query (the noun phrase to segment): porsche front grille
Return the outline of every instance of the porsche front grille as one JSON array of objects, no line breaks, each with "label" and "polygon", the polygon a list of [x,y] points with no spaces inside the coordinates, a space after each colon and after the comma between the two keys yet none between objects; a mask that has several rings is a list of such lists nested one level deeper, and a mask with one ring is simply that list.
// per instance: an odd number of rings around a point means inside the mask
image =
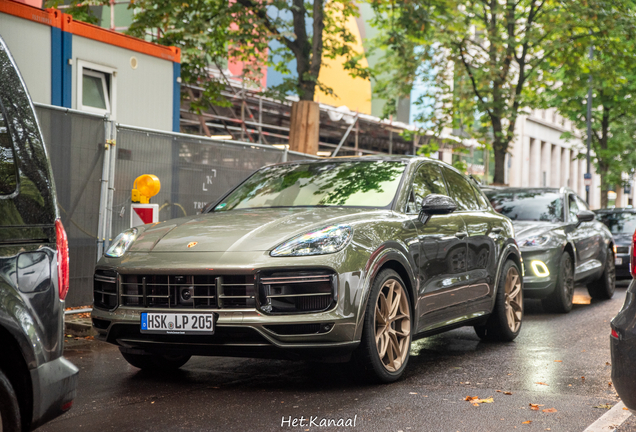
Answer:
[{"label": "porsche front grille", "polygon": [[[161,275],[121,275],[109,278],[109,291],[105,294],[101,294],[103,283],[98,284],[104,277],[95,273],[95,305],[102,308],[113,309],[116,305],[118,290],[114,287],[119,286],[119,294],[121,306],[133,306],[147,308],[234,309],[255,307],[255,275],[195,275],[183,276]],[[98,295],[107,295],[108,302],[98,301]],[[98,293],[97,287],[101,289]]]}]

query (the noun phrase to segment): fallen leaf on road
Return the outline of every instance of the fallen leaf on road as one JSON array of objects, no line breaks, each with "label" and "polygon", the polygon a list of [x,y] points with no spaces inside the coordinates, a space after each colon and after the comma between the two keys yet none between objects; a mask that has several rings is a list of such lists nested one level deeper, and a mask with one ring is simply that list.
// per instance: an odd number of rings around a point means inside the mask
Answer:
[{"label": "fallen leaf on road", "polygon": [[508,391],[504,391],[503,394],[506,395],[512,395],[512,392]]},{"label": "fallen leaf on road", "polygon": [[489,398],[484,399],[480,399],[476,402],[483,403],[493,403],[494,401],[493,397],[489,397]]},{"label": "fallen leaf on road", "polygon": [[612,386],[612,382],[608,382],[608,386]]},{"label": "fallen leaf on road", "polygon": [[409,394],[414,395],[419,394],[415,392],[410,392]]},{"label": "fallen leaf on road", "polygon": [[472,405],[477,407],[480,405],[478,403],[473,403]]},{"label": "fallen leaf on road", "polygon": [[630,410],[626,407],[623,407],[623,410]]},{"label": "fallen leaf on road", "polygon": [[555,360],[555,362],[562,362],[562,360]]},{"label": "fallen leaf on road", "polygon": [[535,382],[535,384],[543,385],[547,386],[549,385],[543,382]]},{"label": "fallen leaf on road", "polygon": [[610,365],[610,362],[606,362],[606,365]]},{"label": "fallen leaf on road", "polygon": [[531,424],[532,422],[533,421],[530,420],[522,422],[522,424]]},{"label": "fallen leaf on road", "polygon": [[499,390],[497,390],[495,391],[500,393],[503,391]]},{"label": "fallen leaf on road", "polygon": [[554,413],[558,411],[554,408],[549,408],[547,409],[543,409],[542,412],[549,413]]},{"label": "fallen leaf on road", "polygon": [[529,405],[531,410],[538,411],[540,406],[541,407],[545,405],[540,404],[536,404],[530,403]]},{"label": "fallen leaf on road", "polygon": [[605,409],[611,409],[612,407],[612,405],[606,404],[599,404],[601,405],[594,406],[594,408]]},{"label": "fallen leaf on road", "polygon": [[479,397],[477,396],[474,397],[468,396],[463,400],[468,401],[470,401],[479,399]]}]

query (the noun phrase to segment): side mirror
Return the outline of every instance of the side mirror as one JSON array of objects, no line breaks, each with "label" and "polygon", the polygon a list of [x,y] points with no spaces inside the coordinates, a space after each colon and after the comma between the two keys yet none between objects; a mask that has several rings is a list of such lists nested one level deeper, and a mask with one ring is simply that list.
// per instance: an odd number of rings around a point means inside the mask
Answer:
[{"label": "side mirror", "polygon": [[587,210],[581,210],[577,215],[577,216],[579,223],[586,222],[590,222],[594,220],[595,219],[595,215],[596,214],[591,211]]},{"label": "side mirror", "polygon": [[422,223],[426,223],[426,222],[430,216],[448,214],[456,210],[457,206],[454,200],[448,196],[437,194],[429,194],[422,202],[422,206],[420,211],[419,218]]}]

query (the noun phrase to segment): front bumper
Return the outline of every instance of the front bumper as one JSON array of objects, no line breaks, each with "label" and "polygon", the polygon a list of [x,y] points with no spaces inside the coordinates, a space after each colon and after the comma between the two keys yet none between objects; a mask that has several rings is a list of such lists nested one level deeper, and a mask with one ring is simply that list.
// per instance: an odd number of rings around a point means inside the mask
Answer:
[{"label": "front bumper", "polygon": [[[525,298],[540,299],[548,297],[554,290],[557,285],[559,260],[561,251],[556,248],[549,249],[523,248],[521,250],[525,271],[523,289]],[[544,276],[536,275],[532,266],[533,261],[542,261],[548,269],[550,275]]]},{"label": "front bumper", "polygon": [[33,408],[32,427],[35,428],[59,416],[69,409],[71,404],[75,397],[79,370],[73,364],[63,357],[60,357],[55,360],[50,361],[30,371],[33,390]]},{"label": "front bumper", "polygon": [[175,312],[175,309],[134,309],[127,307],[120,307],[112,312],[93,309],[92,316],[94,326],[99,334],[98,339],[120,346],[124,350],[133,353],[181,354],[196,355],[298,359],[307,358],[322,360],[345,361],[360,342],[354,340],[356,325],[355,315],[343,316],[338,309],[322,313],[276,316],[269,316],[255,310],[232,310],[234,311],[197,309],[197,313],[215,313],[219,314],[214,335],[178,335],[148,334],[140,332],[141,321],[140,313],[145,311],[160,312]]},{"label": "front bumper", "polygon": [[619,336],[618,339],[610,336],[610,342],[612,362],[612,382],[617,392],[627,407],[632,410],[636,410],[636,281],[632,281],[627,291],[625,302],[621,310],[611,322],[612,328],[616,330]]},{"label": "front bumper", "polygon": [[[283,358],[309,357],[315,359],[345,359],[359,344],[359,314],[366,282],[361,271],[343,271],[341,263],[345,261],[354,269],[364,268],[364,262],[356,262],[362,255],[351,258],[341,253],[317,257],[298,257],[292,261],[273,259],[260,253],[207,253],[198,255],[188,254],[172,254],[167,268],[161,269],[158,261],[161,257],[153,256],[153,260],[146,260],[147,255],[132,255],[126,265],[120,267],[118,261],[102,260],[96,270],[111,269],[125,275],[137,274],[142,275],[162,274],[179,275],[204,274],[224,275],[243,274],[255,275],[251,305],[235,305],[189,308],[145,307],[146,301],[140,299],[141,305],[123,304],[120,282],[118,306],[110,310],[101,309],[96,301],[92,314],[93,324],[101,339],[131,352],[176,353],[195,355]],[[273,272],[295,272],[325,270],[334,275],[334,300],[330,308],[298,313],[270,313],[263,304],[259,281]],[[164,335],[141,333],[141,312],[169,312],[214,313],[218,315],[215,334],[207,336],[195,335]],[[211,286],[217,286],[217,299],[223,297],[218,287],[226,283],[217,279]],[[210,262],[214,262],[214,269],[210,269]]]}]

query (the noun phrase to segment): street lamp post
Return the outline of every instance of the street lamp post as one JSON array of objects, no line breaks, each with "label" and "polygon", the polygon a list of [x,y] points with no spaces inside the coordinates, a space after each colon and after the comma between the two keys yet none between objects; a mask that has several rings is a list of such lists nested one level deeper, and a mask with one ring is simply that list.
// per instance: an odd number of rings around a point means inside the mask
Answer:
[{"label": "street lamp post", "polygon": [[[589,86],[587,98],[587,167],[587,171],[584,178],[586,185],[586,201],[590,206],[590,195],[591,173],[590,152],[591,154],[591,140],[592,128],[591,124],[593,91],[592,86],[592,76],[591,71],[588,80]],[[589,59],[592,60],[593,56],[593,46],[590,46],[589,55]]]}]

